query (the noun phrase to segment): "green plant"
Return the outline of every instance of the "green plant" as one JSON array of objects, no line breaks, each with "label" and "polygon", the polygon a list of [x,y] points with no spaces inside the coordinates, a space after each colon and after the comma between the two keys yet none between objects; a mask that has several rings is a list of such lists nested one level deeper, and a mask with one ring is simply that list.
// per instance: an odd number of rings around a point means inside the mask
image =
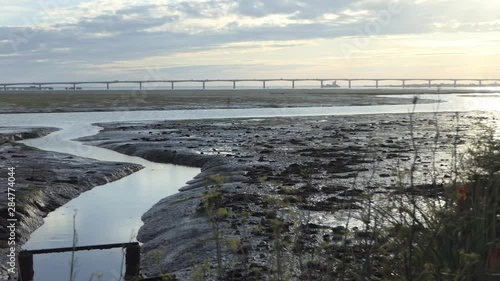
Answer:
[{"label": "green plant", "polygon": [[252,274],[258,278],[260,278],[262,274],[262,268],[260,267],[251,267],[250,270]]},{"label": "green plant", "polygon": [[286,202],[276,195],[265,195],[264,198],[264,202],[269,206],[268,215],[267,214],[272,231],[273,235],[272,248],[274,260],[274,280],[279,281],[284,281],[286,276],[285,263],[285,259],[284,252],[290,243],[284,240],[282,234],[285,228],[284,220],[278,217],[278,211],[283,208],[290,206],[290,202]]},{"label": "green plant", "polygon": [[210,264],[208,260],[205,260],[203,263],[196,266],[194,271],[193,274],[193,279],[196,281],[206,281],[208,277],[208,271],[210,268]]},{"label": "green plant", "polygon": [[[383,248],[394,256],[394,271],[401,280],[497,280],[500,270],[498,266],[500,229],[499,224],[500,206],[500,173],[500,143],[494,139],[491,129],[474,139],[472,147],[463,158],[458,157],[456,143],[454,143],[454,161],[464,162],[452,165],[454,176],[441,195],[436,198],[417,196],[413,188],[402,192],[389,208],[379,208],[392,224],[386,230],[387,241]],[[410,176],[415,174],[412,168]]]},{"label": "green plant", "polygon": [[95,273],[93,273],[90,278],[89,281],[90,281],[94,280],[94,277],[98,279],[95,280],[103,280],[101,279],[105,276],[103,274]]},{"label": "green plant", "polygon": [[157,271],[161,274],[162,274],[161,261],[166,257],[167,253],[167,249],[166,245],[162,245],[161,247],[153,251],[151,251],[148,255],[154,265],[156,265],[157,269]]},{"label": "green plant", "polygon": [[175,274],[169,273],[164,273],[160,275],[160,276],[162,280],[163,281],[175,281],[177,280]]},{"label": "green plant", "polygon": [[76,227],[76,221],[77,211],[75,208],[74,213],[72,218],[73,220],[73,230],[72,247],[73,249],[71,253],[70,267],[70,271],[69,280],[71,281],[75,280],[76,276],[75,267],[77,262],[75,257],[77,242],[78,244],[78,237]]},{"label": "green plant", "polygon": [[228,239],[228,244],[229,250],[233,252],[237,252],[238,248],[240,247],[241,243],[240,239],[236,239],[234,238],[232,239]]},{"label": "green plant", "polygon": [[209,183],[213,183],[209,187],[207,191],[204,192],[203,197],[203,203],[206,215],[207,215],[212,231],[212,237],[215,242],[217,257],[217,276],[218,280],[221,280],[223,275],[222,246],[222,234],[221,225],[224,220],[231,215],[231,211],[223,207],[226,199],[221,190],[221,187],[224,182],[224,177],[218,174],[209,177]]},{"label": "green plant", "polygon": [[252,234],[257,235],[259,235],[263,233],[263,230],[261,226],[260,225],[256,225],[252,227]]},{"label": "green plant", "polygon": [[275,256],[275,266],[276,270],[275,281],[282,281],[284,273],[283,256],[283,252],[285,244],[282,238],[281,234],[283,230],[283,221],[279,219],[271,219],[271,225],[273,232],[274,236],[273,243],[273,248]]}]

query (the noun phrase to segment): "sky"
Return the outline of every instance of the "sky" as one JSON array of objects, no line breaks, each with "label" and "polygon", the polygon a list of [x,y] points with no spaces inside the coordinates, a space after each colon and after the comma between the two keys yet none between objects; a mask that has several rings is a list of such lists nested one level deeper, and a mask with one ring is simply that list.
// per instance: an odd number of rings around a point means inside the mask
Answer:
[{"label": "sky", "polygon": [[0,0],[0,82],[19,82],[133,80],[274,78],[500,78],[500,1],[494,0],[224,0]]}]

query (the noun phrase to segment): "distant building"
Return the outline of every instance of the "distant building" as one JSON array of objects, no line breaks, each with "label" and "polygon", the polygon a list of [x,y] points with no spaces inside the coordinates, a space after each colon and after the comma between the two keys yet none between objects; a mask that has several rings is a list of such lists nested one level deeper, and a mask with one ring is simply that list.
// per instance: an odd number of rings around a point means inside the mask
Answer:
[{"label": "distant building", "polygon": [[329,84],[322,85],[321,88],[340,88],[340,87],[337,83],[337,81],[333,81],[333,83]]}]

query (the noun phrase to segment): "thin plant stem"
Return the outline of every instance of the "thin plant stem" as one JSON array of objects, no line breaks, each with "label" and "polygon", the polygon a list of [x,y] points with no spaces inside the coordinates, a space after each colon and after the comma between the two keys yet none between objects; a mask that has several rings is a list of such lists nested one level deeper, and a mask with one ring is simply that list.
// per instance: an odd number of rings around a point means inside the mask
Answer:
[{"label": "thin plant stem", "polygon": [[69,281],[74,281],[76,276],[76,274],[74,271],[76,260],[75,262],[75,257],[76,249],[78,238],[76,227],[76,222],[77,210],[74,210],[73,219],[73,234],[72,245],[73,249],[71,254],[70,271]]}]

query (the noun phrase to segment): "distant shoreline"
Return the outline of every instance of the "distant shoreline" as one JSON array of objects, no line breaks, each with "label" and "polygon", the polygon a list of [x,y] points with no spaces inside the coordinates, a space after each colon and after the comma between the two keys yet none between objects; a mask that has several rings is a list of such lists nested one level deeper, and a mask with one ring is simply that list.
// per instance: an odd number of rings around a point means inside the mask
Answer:
[{"label": "distant shoreline", "polygon": [[[142,91],[138,90],[62,91],[32,91],[6,92],[0,93],[0,113],[43,113],[66,112],[94,112],[103,111],[174,110],[209,109],[275,108],[298,107],[385,105],[407,104],[411,103],[411,99],[398,97],[377,97],[378,94],[416,94],[416,92],[386,90],[382,91],[362,90],[350,91],[334,89],[299,90],[266,90],[158,90]],[[433,102],[423,100],[420,102]],[[429,91],[418,93],[430,93]]]},{"label": "distant shoreline", "polygon": [[247,93],[289,94],[363,94],[380,95],[395,94],[399,95],[404,94],[434,94],[438,93],[443,94],[483,93],[499,93],[500,89],[478,89],[473,89],[461,87],[453,88],[440,88],[435,87],[427,88],[423,87],[415,88],[397,88],[392,88],[330,88],[304,89],[300,88],[290,89],[283,88],[255,89],[167,89],[108,89],[92,89],[70,90],[0,90],[0,95],[16,93],[17,94],[21,93],[31,94],[36,93],[57,94],[90,93],[94,94],[101,93],[139,93],[143,92],[148,93],[163,93],[167,94],[186,93],[186,92],[193,93],[213,94],[214,93],[228,93],[232,92],[240,94]]},{"label": "distant shoreline", "polygon": [[[197,109],[228,109],[261,108],[314,107],[389,105],[411,104],[413,95],[426,94],[470,94],[474,95],[499,93],[499,91],[488,90],[484,89],[475,91],[462,89],[339,89],[266,89],[254,90],[239,90],[103,90],[15,91],[0,92],[0,114],[23,113],[91,112],[114,111],[188,110]],[[434,100],[421,98],[418,103],[434,103]],[[406,95],[401,97],[396,95]]]}]

